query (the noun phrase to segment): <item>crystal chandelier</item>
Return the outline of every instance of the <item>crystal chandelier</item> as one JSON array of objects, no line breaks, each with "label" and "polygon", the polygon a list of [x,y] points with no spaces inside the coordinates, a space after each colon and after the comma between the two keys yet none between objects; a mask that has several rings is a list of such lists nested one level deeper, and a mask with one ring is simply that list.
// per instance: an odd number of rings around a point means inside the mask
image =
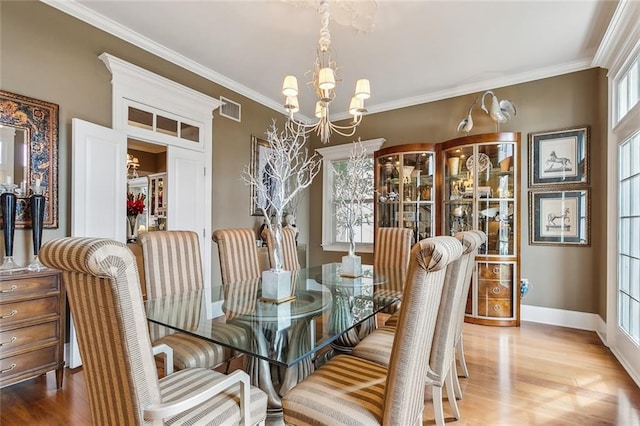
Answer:
[{"label": "crystal chandelier", "polygon": [[318,51],[318,55],[313,70],[313,78],[310,83],[314,86],[318,98],[315,108],[315,116],[318,120],[313,123],[308,124],[294,119],[293,114],[299,111],[297,78],[291,75],[286,76],[283,83],[282,92],[285,97],[284,108],[289,115],[287,126],[293,131],[299,133],[308,133],[315,131],[323,143],[328,143],[331,133],[334,132],[346,137],[352,136],[355,132],[356,128],[361,122],[363,113],[365,113],[364,100],[370,98],[370,85],[368,79],[359,79],[356,83],[355,93],[350,102],[349,112],[353,117],[353,121],[347,125],[338,125],[330,121],[329,105],[335,99],[336,69],[336,63],[332,60],[330,46],[331,41],[328,27],[330,17],[328,0],[321,0],[319,7],[321,26]]}]

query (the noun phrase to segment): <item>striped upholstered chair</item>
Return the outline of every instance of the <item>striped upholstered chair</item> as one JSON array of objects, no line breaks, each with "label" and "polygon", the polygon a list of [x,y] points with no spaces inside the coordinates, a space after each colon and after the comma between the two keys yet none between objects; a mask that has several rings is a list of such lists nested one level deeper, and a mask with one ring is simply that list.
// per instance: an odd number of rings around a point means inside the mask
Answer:
[{"label": "striped upholstered chair", "polygon": [[244,282],[260,277],[261,275],[255,238],[255,231],[249,228],[235,228],[233,229],[219,229],[213,232],[213,241],[217,242],[218,248],[222,281],[224,285],[236,282]]},{"label": "striped upholstered chair", "polygon": [[[292,271],[300,269],[300,267],[297,250],[296,239],[296,234],[294,230],[287,227],[283,227],[282,232],[282,259],[283,269]],[[262,237],[267,241],[269,260],[271,268],[275,267],[274,251],[275,243],[275,238],[273,232],[268,228],[264,228]]]},{"label": "striped upholstered chair", "polygon": [[249,376],[241,371],[226,375],[208,369],[194,368],[185,369],[158,379],[147,324],[136,264],[133,254],[124,244],[110,240],[94,238],[64,238],[47,242],[40,251],[40,259],[46,266],[62,270],[70,307],[76,326],[93,425],[146,425],[211,423],[216,424],[262,424],[266,418],[267,398],[262,391],[249,385]]},{"label": "striped upholstered chair", "polygon": [[[197,290],[202,290],[204,286],[198,234],[191,231],[155,231],[139,233],[139,241],[141,246],[145,273],[147,296],[150,299]],[[149,330],[153,345],[167,344],[173,349],[175,369],[195,367],[213,368],[231,359],[234,354],[230,349],[184,332],[177,332],[164,326],[149,323]],[[247,339],[245,330],[236,326],[217,322],[212,332],[217,339],[237,345]],[[193,328],[197,328],[202,306],[198,303],[179,313],[183,318],[185,324],[192,324]]]},{"label": "striped upholstered chair", "polygon": [[[374,267],[379,270],[382,270],[388,278],[384,284],[376,287],[375,291],[378,298],[385,297],[396,299],[402,295],[403,287],[409,262],[409,257],[413,241],[413,230],[405,228],[388,228],[384,227],[377,229],[375,238],[374,251]],[[385,310],[386,313],[392,314],[397,311],[400,303],[396,303]]]},{"label": "striped upholstered chair", "polygon": [[462,250],[460,243],[452,237],[437,237],[424,240],[414,246],[411,252],[408,274],[403,293],[403,307],[400,312],[398,332],[394,341],[388,368],[374,362],[349,355],[339,355],[331,359],[287,393],[282,400],[285,423],[293,425],[319,424],[404,425],[421,425],[424,405],[424,377],[426,377],[428,361],[447,265],[461,256]]},{"label": "striped upholstered chair", "polygon": [[[477,251],[482,239],[478,231],[467,231],[456,234],[456,238],[461,242],[463,253],[461,257],[448,265],[442,296],[438,309],[438,314],[433,342],[428,362],[429,366],[427,371],[426,384],[431,386],[435,420],[437,425],[444,425],[444,415],[442,403],[442,389],[446,389],[450,406],[456,419],[460,417],[455,396],[456,390],[459,386],[455,366],[455,340],[458,327],[464,315],[464,309],[471,275]],[[394,336],[401,331],[400,317],[396,315],[397,327],[386,325],[373,332],[358,344],[351,354],[375,362],[384,366],[388,365],[391,359]],[[400,316],[404,309],[404,305],[400,311]]]}]

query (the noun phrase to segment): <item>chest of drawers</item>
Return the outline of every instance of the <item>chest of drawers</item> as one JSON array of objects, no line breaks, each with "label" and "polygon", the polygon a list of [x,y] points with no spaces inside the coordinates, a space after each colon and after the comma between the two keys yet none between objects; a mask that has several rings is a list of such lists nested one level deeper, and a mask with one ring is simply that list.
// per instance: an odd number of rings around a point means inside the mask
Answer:
[{"label": "chest of drawers", "polygon": [[36,377],[52,370],[56,370],[56,388],[62,388],[64,362],[63,358],[65,305],[66,299],[63,285],[59,271],[45,270],[38,272],[22,271],[0,275],[0,388],[29,378]]}]

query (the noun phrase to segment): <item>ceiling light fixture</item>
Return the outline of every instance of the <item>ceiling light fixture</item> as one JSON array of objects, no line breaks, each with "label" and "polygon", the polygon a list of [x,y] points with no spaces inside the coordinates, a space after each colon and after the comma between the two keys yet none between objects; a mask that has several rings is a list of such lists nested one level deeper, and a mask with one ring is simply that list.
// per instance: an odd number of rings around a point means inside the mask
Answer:
[{"label": "ceiling light fixture", "polygon": [[285,100],[284,108],[289,115],[287,125],[294,131],[308,133],[315,131],[323,143],[328,143],[332,131],[348,138],[354,134],[357,126],[361,123],[362,115],[367,112],[364,106],[364,101],[370,97],[370,85],[368,79],[359,79],[356,83],[355,93],[349,104],[349,112],[353,117],[353,121],[347,125],[338,125],[330,121],[329,110],[330,103],[335,99],[336,71],[336,63],[331,59],[329,24],[330,17],[328,0],[321,0],[319,7],[321,25],[318,54],[313,71],[313,80],[309,83],[314,86],[318,98],[315,108],[315,116],[319,120],[309,124],[294,119],[294,113],[299,111],[297,78],[288,74],[284,79],[282,90]]}]

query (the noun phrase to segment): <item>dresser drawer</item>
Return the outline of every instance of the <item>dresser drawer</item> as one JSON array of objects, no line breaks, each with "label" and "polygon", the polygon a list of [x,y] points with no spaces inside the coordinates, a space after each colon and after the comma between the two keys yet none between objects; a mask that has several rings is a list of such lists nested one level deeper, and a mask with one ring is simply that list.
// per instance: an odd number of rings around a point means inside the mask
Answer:
[{"label": "dresser drawer", "polygon": [[52,346],[18,355],[8,357],[0,360],[0,385],[9,380],[19,380],[21,375],[27,377],[37,370],[46,371],[58,366],[57,356],[58,350],[57,344]]},{"label": "dresser drawer", "polygon": [[484,279],[505,280],[511,281],[513,278],[513,271],[514,265],[505,263],[478,263],[478,276],[480,280]]},{"label": "dresser drawer", "polygon": [[20,279],[13,279],[0,281],[0,302],[7,298],[13,298],[26,296],[30,296],[60,290],[59,281],[57,275],[45,275],[41,276],[36,274],[37,275],[20,277]]},{"label": "dresser drawer", "polygon": [[44,344],[58,341],[60,337],[58,324],[57,320],[44,323],[0,332],[0,357],[9,355],[19,351],[27,350],[31,347]]},{"label": "dresser drawer", "polygon": [[508,299],[511,298],[512,292],[512,285],[511,281],[484,280],[480,280],[478,287],[478,298],[504,298]]},{"label": "dresser drawer", "polygon": [[480,296],[478,299],[478,315],[486,317],[511,317],[513,316],[511,300],[507,299],[484,298]]},{"label": "dresser drawer", "polygon": [[60,310],[59,296],[56,295],[33,300],[28,300],[16,302],[8,304],[0,304],[0,330],[4,330],[8,327],[31,321],[36,321],[39,319],[44,319],[48,317],[55,318],[59,317]]}]

